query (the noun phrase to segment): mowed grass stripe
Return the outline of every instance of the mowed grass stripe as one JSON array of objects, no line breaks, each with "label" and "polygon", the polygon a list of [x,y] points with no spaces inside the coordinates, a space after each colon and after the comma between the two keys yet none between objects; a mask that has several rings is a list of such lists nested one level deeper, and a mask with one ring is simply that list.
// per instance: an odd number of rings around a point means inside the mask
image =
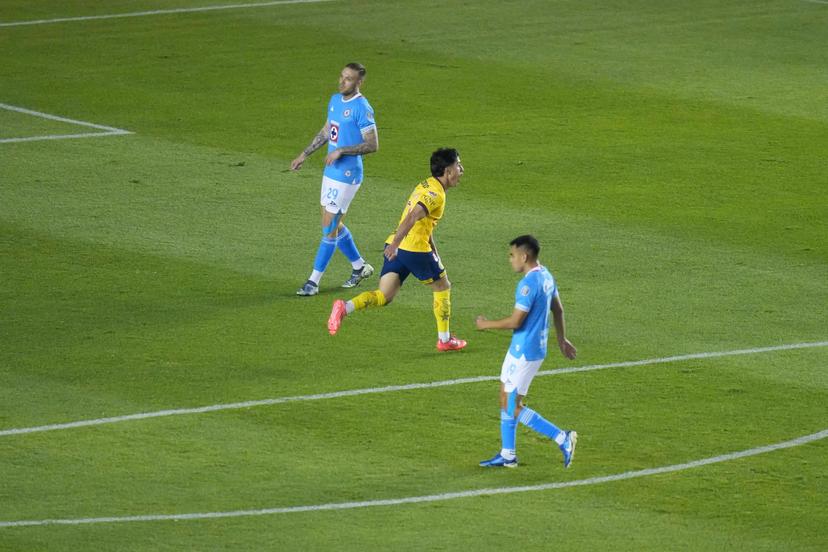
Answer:
[{"label": "mowed grass stripe", "polygon": [[804,445],[828,437],[828,428],[787,441],[688,462],[584,479],[535,485],[480,489],[466,491],[401,498],[311,505],[265,509],[179,514],[164,514],[68,519],[23,520],[19,521],[0,521],[0,528],[25,527],[49,525],[81,525],[111,523],[199,520],[235,517],[244,517],[335,510],[346,510],[359,508],[415,504],[487,496],[541,491],[602,484],[681,471],[758,455]]},{"label": "mowed grass stripe", "polygon": [[[500,376],[478,376],[433,382],[396,385],[374,388],[357,389],[317,394],[285,397],[213,405],[191,408],[173,409],[64,423],[2,430],[0,436],[7,436],[61,430],[118,423],[170,416],[200,414],[212,412],[244,409],[303,401],[313,401],[365,395],[451,386],[498,380]],[[828,341],[820,341],[717,352],[708,352],[632,361],[539,371],[536,377],[584,372],[616,368],[625,368],[703,359],[822,347],[828,346]]]}]

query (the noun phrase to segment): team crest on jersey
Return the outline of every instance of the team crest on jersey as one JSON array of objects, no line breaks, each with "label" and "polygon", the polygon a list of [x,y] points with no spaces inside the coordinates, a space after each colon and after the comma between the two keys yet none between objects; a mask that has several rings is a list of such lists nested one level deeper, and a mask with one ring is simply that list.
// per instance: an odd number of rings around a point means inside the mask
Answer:
[{"label": "team crest on jersey", "polygon": [[343,113],[343,117],[347,118],[350,116],[351,112],[351,110],[350,109],[346,109]]},{"label": "team crest on jersey", "polygon": [[528,285],[524,285],[521,289],[520,291],[521,295],[525,297],[529,295],[530,291],[530,287]]},{"label": "team crest on jersey", "polygon": [[330,134],[330,138],[329,138],[332,143],[336,143],[338,141],[339,129],[339,125],[336,123],[331,122]]}]

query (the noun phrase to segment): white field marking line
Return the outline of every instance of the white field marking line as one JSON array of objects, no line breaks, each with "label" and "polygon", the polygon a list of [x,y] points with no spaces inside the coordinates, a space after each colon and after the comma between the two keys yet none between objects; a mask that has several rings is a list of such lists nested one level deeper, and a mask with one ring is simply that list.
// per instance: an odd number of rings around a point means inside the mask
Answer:
[{"label": "white field marking line", "polygon": [[222,10],[245,9],[283,5],[328,2],[336,0],[279,0],[267,2],[220,5],[186,8],[166,9],[114,14],[68,17],[22,21],[0,22],[0,27],[6,27],[25,26],[56,23],[67,22],[97,20],[172,14],[214,11]]},{"label": "white field marking line", "polygon": [[114,523],[161,521],[176,521],[244,517],[297,513],[319,511],[344,510],[371,507],[426,503],[484,496],[532,492],[593,485],[676,472],[753,456],[775,451],[799,446],[828,437],[828,428],[824,430],[783,442],[683,463],[576,480],[533,485],[481,489],[439,494],[387,499],[322,504],[274,508],[201,513],[118,516],[91,518],[0,521],[0,528],[54,525],[72,525]]},{"label": "white field marking line", "polygon": [[[220,411],[241,409],[282,404],[292,402],[322,400],[363,395],[433,388],[499,380],[499,376],[478,376],[425,383],[417,383],[371,388],[355,389],[316,394],[273,398],[189,408],[172,409],[63,423],[29,427],[0,430],[0,437],[118,423],[122,422],[179,415],[198,414]],[[717,352],[708,352],[632,361],[539,371],[536,377],[592,371],[615,368],[624,368],[676,362],[698,359],[703,359],[822,347],[828,346],[828,341],[820,341]]]},{"label": "white field marking line", "polygon": [[131,132],[123,129],[72,119],[2,103],[0,103],[0,109],[16,112],[40,118],[81,126],[102,130],[103,132],[76,134],[46,135],[27,137],[0,139],[0,143],[8,143],[25,142],[43,140],[53,140],[108,136],[133,134]]}]

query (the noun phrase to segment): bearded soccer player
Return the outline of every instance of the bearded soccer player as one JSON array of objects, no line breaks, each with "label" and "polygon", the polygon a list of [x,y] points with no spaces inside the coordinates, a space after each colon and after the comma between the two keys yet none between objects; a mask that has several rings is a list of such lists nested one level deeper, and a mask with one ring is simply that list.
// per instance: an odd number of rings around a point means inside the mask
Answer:
[{"label": "bearded soccer player", "polygon": [[356,311],[371,307],[381,307],[389,304],[397,294],[407,277],[411,274],[421,282],[430,286],[433,291],[433,310],[437,325],[438,340],[436,346],[439,351],[450,351],[463,349],[467,342],[451,335],[449,327],[451,312],[450,290],[451,286],[434,242],[433,231],[444,213],[447,190],[457,186],[464,172],[457,149],[441,148],[432,154],[430,162],[432,177],[418,184],[408,199],[396,231],[387,238],[384,254],[385,258],[378,289],[360,294],[349,301],[338,300],[334,302],[328,324],[330,335],[336,335],[344,318]]},{"label": "bearded soccer player", "polygon": [[577,440],[577,432],[562,430],[523,403],[530,385],[546,356],[550,313],[554,324],[558,346],[562,354],[569,359],[574,359],[577,353],[576,348],[566,337],[564,310],[555,280],[550,272],[539,261],[540,244],[532,235],[522,235],[510,242],[510,262],[513,270],[523,275],[516,288],[514,309],[509,317],[498,320],[488,320],[481,315],[476,318],[477,329],[506,329],[513,330],[512,340],[501,369],[500,403],[501,413],[501,451],[489,459],[480,462],[481,467],[516,467],[518,463],[516,452],[516,427],[519,422],[553,441],[562,453],[564,468],[569,467],[573,459]]},{"label": "bearded soccer player", "polygon": [[350,63],[341,70],[338,92],[331,97],[328,106],[326,123],[308,146],[291,164],[291,171],[299,170],[307,157],[327,143],[328,149],[322,181],[320,204],[321,204],[322,236],[315,258],[311,275],[296,294],[302,296],[312,296],[318,293],[320,281],[335,251],[339,249],[352,264],[352,275],[341,287],[349,288],[357,286],[362,280],[372,275],[374,270],[361,256],[350,232],[343,222],[345,215],[363,180],[363,167],[362,156],[378,150],[378,138],[373,109],[364,96],[359,91],[366,74],[365,67],[358,63]]}]

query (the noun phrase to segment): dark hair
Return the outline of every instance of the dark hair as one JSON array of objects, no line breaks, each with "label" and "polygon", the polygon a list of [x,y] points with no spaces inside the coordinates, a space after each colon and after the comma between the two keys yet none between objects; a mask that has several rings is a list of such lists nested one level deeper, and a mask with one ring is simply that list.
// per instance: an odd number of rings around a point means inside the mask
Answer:
[{"label": "dark hair", "polygon": [[367,72],[365,67],[361,64],[357,62],[350,62],[345,67],[353,70],[358,72],[360,80],[364,78]]},{"label": "dark hair", "polygon": [[455,148],[441,148],[432,153],[430,161],[431,173],[433,177],[439,177],[444,176],[445,169],[458,161],[459,153]]},{"label": "dark hair", "polygon": [[533,259],[537,259],[540,251],[540,246],[538,241],[533,235],[521,235],[511,241],[509,245],[524,249]]}]

